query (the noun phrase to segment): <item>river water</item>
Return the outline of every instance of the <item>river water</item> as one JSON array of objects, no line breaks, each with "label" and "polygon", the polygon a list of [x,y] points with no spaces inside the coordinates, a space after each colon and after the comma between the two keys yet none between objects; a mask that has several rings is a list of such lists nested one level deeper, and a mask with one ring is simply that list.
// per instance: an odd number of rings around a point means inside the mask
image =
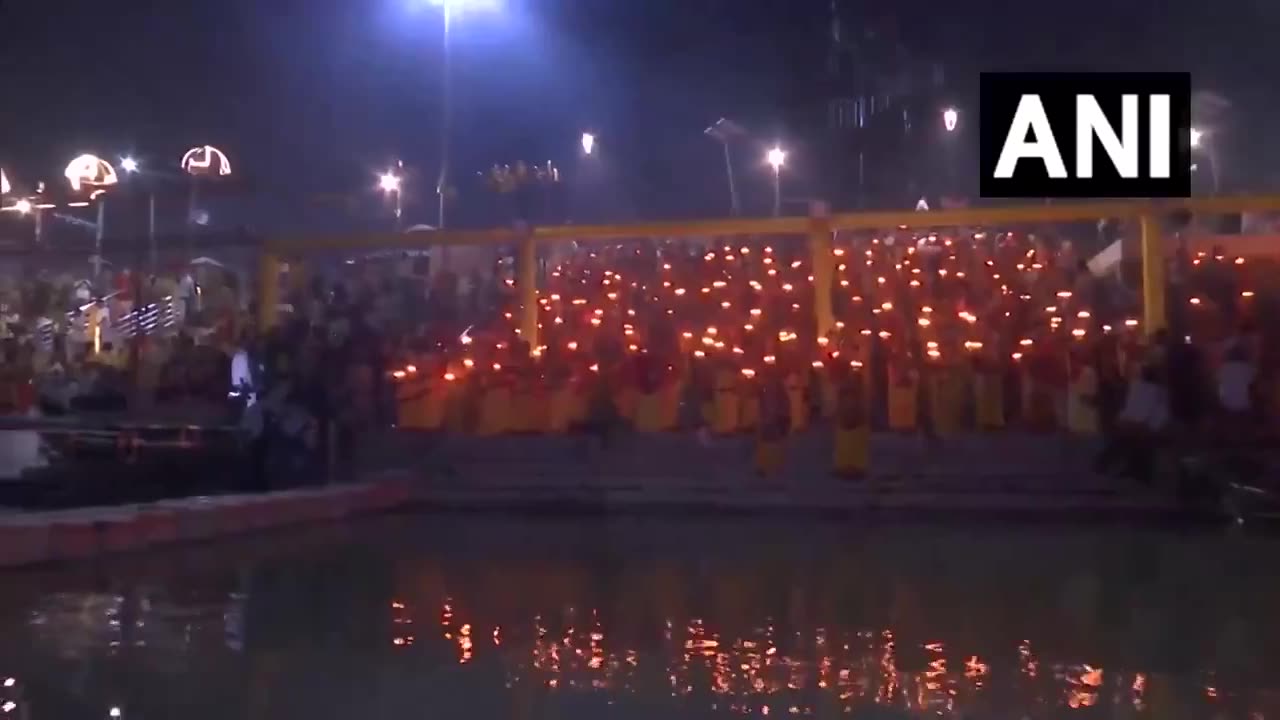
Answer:
[{"label": "river water", "polygon": [[112,559],[97,564],[0,574],[0,717],[47,718],[698,718],[747,716],[1024,718],[1280,718],[1280,682],[1275,674],[1280,640],[1280,575],[1274,571],[1280,540],[1239,530],[1185,533],[1098,527],[842,524],[756,518],[585,518],[423,514]]}]

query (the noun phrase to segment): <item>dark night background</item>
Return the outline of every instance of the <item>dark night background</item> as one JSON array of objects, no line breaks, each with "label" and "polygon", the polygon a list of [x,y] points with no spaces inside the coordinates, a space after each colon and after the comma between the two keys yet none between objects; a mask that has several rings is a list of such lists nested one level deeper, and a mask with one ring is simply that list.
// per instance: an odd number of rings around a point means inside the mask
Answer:
[{"label": "dark night background", "polygon": [[[1155,0],[1000,1],[714,0],[506,0],[504,11],[458,17],[453,36],[455,119],[453,174],[459,191],[457,223],[490,225],[495,213],[474,174],[496,162],[552,160],[565,170],[569,195],[585,183],[593,195],[566,199],[577,219],[712,216],[727,212],[721,149],[701,132],[719,116],[729,116],[752,131],[734,156],[748,214],[768,212],[769,172],[761,161],[764,148],[778,140],[791,151],[783,180],[788,201],[823,194],[842,206],[909,206],[920,193],[976,196],[974,111],[977,73],[985,69],[1190,70],[1197,88],[1229,98],[1233,107],[1212,123],[1226,190],[1266,189],[1277,174],[1272,129],[1279,126],[1274,39],[1280,35],[1280,6],[1263,0],[1230,0],[1214,3]],[[0,0],[0,161],[16,184],[60,180],[60,168],[77,152],[95,152],[111,159],[132,151],[150,167],[174,162],[186,147],[208,142],[226,150],[249,189],[219,210],[218,222],[267,231],[386,226],[374,187],[377,172],[399,157],[416,172],[407,191],[409,222],[433,222],[440,84],[441,12],[421,0]],[[896,96],[886,121],[844,134],[832,127],[832,101],[882,92]],[[584,128],[597,132],[602,152],[591,168],[580,168],[579,137]],[[866,166],[865,187],[853,188],[848,170],[859,146],[881,150]],[[962,125],[953,137],[939,138],[942,106],[959,107]],[[904,129],[898,106],[912,107],[911,131]],[[838,44],[853,59],[843,66],[831,58]],[[833,14],[840,17],[842,42],[833,41]]]}]

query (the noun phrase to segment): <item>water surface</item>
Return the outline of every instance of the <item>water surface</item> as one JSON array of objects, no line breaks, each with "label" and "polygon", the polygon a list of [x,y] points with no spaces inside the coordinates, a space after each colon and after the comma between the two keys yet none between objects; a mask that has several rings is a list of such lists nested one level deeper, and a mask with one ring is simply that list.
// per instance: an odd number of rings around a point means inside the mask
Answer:
[{"label": "water surface", "polygon": [[565,518],[426,514],[117,558],[102,563],[0,575],[0,674],[0,706],[31,720],[108,717],[113,707],[125,718],[699,718],[736,716],[1058,718],[1280,718],[1274,663],[1280,648],[1280,581],[1274,567],[1280,540],[1239,533],[1179,533],[1113,529],[904,525],[871,527],[757,519]]}]

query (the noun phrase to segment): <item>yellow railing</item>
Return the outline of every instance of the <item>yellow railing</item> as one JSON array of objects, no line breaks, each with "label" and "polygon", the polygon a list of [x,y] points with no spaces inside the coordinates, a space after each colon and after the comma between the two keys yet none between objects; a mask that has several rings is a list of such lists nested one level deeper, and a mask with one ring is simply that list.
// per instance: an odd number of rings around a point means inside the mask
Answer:
[{"label": "yellow railing", "polygon": [[259,288],[260,326],[273,326],[279,299],[279,263],[282,258],[298,259],[317,251],[356,250],[519,244],[517,286],[521,301],[520,334],[534,348],[538,343],[535,273],[537,243],[577,240],[599,240],[650,237],[690,237],[745,234],[794,234],[808,237],[813,262],[816,304],[814,310],[818,334],[824,334],[835,325],[831,305],[832,264],[831,241],[833,231],[894,228],[921,229],[961,226],[996,226],[1012,224],[1065,222],[1106,218],[1138,220],[1141,233],[1144,327],[1149,334],[1166,326],[1164,296],[1165,286],[1160,217],[1179,211],[1197,214],[1280,211],[1280,195],[1244,195],[1198,198],[1031,205],[950,210],[830,213],[816,203],[809,215],[773,218],[732,218],[603,225],[526,226],[483,230],[446,230],[397,234],[383,233],[337,236],[298,236],[269,239],[262,260]]}]

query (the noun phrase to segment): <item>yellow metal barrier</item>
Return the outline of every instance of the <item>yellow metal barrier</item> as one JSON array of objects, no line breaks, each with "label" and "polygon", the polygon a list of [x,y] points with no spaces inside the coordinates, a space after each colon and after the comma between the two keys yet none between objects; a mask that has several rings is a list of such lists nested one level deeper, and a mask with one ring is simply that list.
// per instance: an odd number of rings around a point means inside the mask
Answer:
[{"label": "yellow metal barrier", "polygon": [[620,225],[574,225],[468,231],[446,230],[396,234],[383,233],[342,236],[281,237],[268,241],[262,264],[263,275],[259,284],[260,324],[268,328],[274,323],[279,294],[279,258],[296,257],[319,251],[419,248],[433,246],[519,245],[517,279],[522,305],[520,325],[522,338],[534,349],[538,346],[536,299],[536,244],[545,242],[662,237],[705,237],[741,234],[790,234],[807,236],[814,259],[815,321],[819,333],[834,326],[830,300],[831,276],[831,232],[843,230],[911,229],[1063,222],[1108,218],[1139,220],[1143,263],[1145,331],[1152,332],[1164,327],[1164,275],[1160,218],[1172,212],[1217,213],[1280,211],[1280,196],[1265,195],[1036,205],[927,211],[855,212],[828,215],[817,206],[809,217],[737,218],[654,222]]}]

